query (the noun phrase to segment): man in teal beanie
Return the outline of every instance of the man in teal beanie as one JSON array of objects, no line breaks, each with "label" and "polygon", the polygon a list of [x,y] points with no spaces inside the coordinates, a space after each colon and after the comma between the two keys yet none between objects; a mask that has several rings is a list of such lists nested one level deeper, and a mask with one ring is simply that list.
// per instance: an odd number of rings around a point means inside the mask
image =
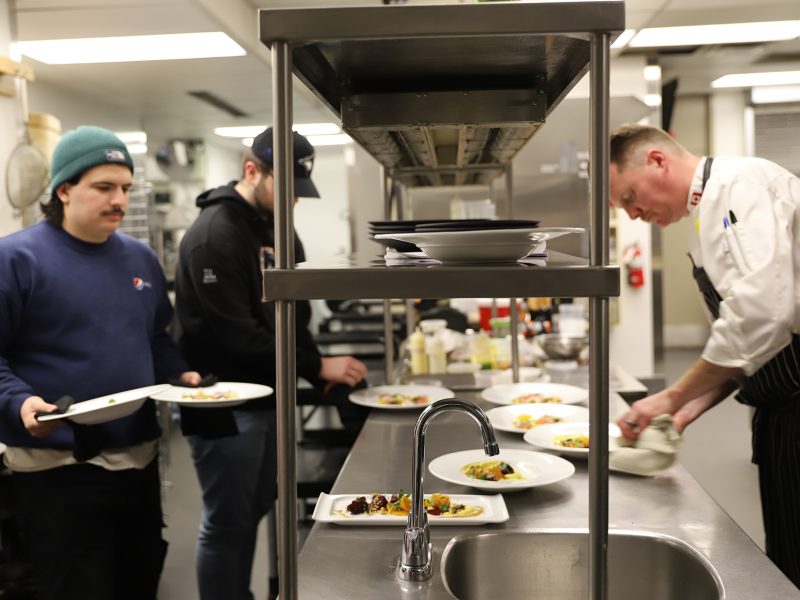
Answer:
[{"label": "man in teal beanie", "polygon": [[48,221],[57,226],[62,226],[63,214],[63,205],[57,193],[63,183],[77,184],[84,172],[93,167],[104,164],[118,164],[126,167],[132,175],[135,167],[126,146],[116,135],[109,130],[94,126],[82,126],[63,135],[53,154],[50,168],[51,186],[51,201],[41,204],[42,211]]},{"label": "man in teal beanie", "polygon": [[198,385],[201,375],[188,369],[167,329],[172,317],[164,275],[151,248],[117,230],[128,206],[128,192],[132,184],[133,163],[125,146],[112,132],[96,127],[81,127],[64,135],[54,151],[51,170],[52,197],[43,207],[46,220],[0,239],[0,441],[8,446],[3,460],[11,471],[21,531],[30,551],[38,597],[43,600],[155,600],[165,552],[158,466],[159,429],[153,400],[147,400],[131,415],[97,412],[98,423],[81,424],[62,418],[39,420],[62,409],[59,401],[71,396],[79,414],[84,401],[129,391],[142,401],[154,392],[150,386],[178,377],[186,385]]}]

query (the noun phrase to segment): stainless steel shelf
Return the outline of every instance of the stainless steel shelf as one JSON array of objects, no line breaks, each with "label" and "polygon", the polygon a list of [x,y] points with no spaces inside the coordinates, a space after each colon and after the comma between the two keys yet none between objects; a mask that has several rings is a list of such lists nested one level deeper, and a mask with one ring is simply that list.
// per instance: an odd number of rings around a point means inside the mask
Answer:
[{"label": "stainless steel shelf", "polygon": [[268,269],[263,272],[264,297],[269,300],[296,300],[358,298],[369,299],[482,297],[489,295],[496,297],[608,297],[620,295],[619,267],[615,266],[589,267],[587,261],[556,252],[551,252],[546,266],[535,266],[518,263],[505,265],[473,265],[387,266],[382,259],[366,264],[339,263],[322,265],[304,262],[293,269]]},{"label": "stainless steel shelf", "polygon": [[624,29],[624,2],[617,0],[599,2],[567,2],[348,7],[260,10],[260,40],[267,45],[284,41],[292,46],[292,71],[340,118],[344,129],[384,166],[393,178],[408,186],[483,184],[497,177],[587,70],[590,57],[590,35],[595,32],[618,33]]}]

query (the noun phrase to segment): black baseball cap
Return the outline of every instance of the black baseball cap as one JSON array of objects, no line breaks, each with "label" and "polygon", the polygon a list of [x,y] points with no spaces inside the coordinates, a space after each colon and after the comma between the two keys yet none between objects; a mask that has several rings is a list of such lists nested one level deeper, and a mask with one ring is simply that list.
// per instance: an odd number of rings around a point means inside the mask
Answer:
[{"label": "black baseball cap", "polygon": [[[294,191],[294,195],[298,197],[309,197],[320,198],[319,193],[311,178],[315,153],[314,148],[306,138],[293,130]],[[254,138],[251,149],[255,156],[266,165],[273,166],[273,128],[271,126]]]}]

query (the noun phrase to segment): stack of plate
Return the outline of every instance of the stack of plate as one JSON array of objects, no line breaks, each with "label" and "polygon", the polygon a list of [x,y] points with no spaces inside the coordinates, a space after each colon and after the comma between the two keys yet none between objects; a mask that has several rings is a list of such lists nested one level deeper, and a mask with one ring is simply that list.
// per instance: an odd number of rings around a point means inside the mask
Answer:
[{"label": "stack of plate", "polygon": [[539,222],[530,220],[459,219],[452,220],[433,219],[435,220],[428,220],[369,221],[369,234],[377,241],[387,247],[392,248],[400,252],[421,252],[420,247],[414,243],[388,236],[394,234],[403,234],[419,232],[427,233],[435,232],[497,230],[506,229],[526,229],[535,228]]},{"label": "stack of plate", "polygon": [[410,233],[414,232],[417,224],[421,224],[434,221],[402,220],[396,221],[369,221],[369,232],[371,237],[386,247],[395,249],[399,252],[421,252],[420,248],[413,243],[391,238],[377,238],[378,234]]},{"label": "stack of plate", "polygon": [[443,262],[472,263],[498,263],[513,262],[524,258],[535,249],[539,250],[547,240],[569,234],[582,232],[582,228],[568,228],[564,227],[542,228],[527,226],[508,226],[497,228],[492,224],[485,223],[479,226],[463,227],[452,229],[447,226],[435,226],[431,224],[427,231],[420,227],[409,233],[399,232],[379,233],[374,236],[378,240],[397,240],[417,245],[428,256]]}]

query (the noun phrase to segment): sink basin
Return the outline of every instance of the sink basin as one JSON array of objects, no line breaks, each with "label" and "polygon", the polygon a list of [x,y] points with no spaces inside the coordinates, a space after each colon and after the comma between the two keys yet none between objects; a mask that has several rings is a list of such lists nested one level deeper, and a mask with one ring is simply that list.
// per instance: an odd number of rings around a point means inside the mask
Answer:
[{"label": "sink basin", "polygon": [[[531,600],[582,600],[589,597],[588,530],[525,530],[478,534],[466,534],[453,538],[444,550],[441,564],[442,578],[449,593],[459,600],[494,600],[520,598]],[[608,564],[609,600],[719,600],[725,597],[723,586],[715,569],[698,551],[677,538],[640,531],[610,531],[609,536]]]}]

